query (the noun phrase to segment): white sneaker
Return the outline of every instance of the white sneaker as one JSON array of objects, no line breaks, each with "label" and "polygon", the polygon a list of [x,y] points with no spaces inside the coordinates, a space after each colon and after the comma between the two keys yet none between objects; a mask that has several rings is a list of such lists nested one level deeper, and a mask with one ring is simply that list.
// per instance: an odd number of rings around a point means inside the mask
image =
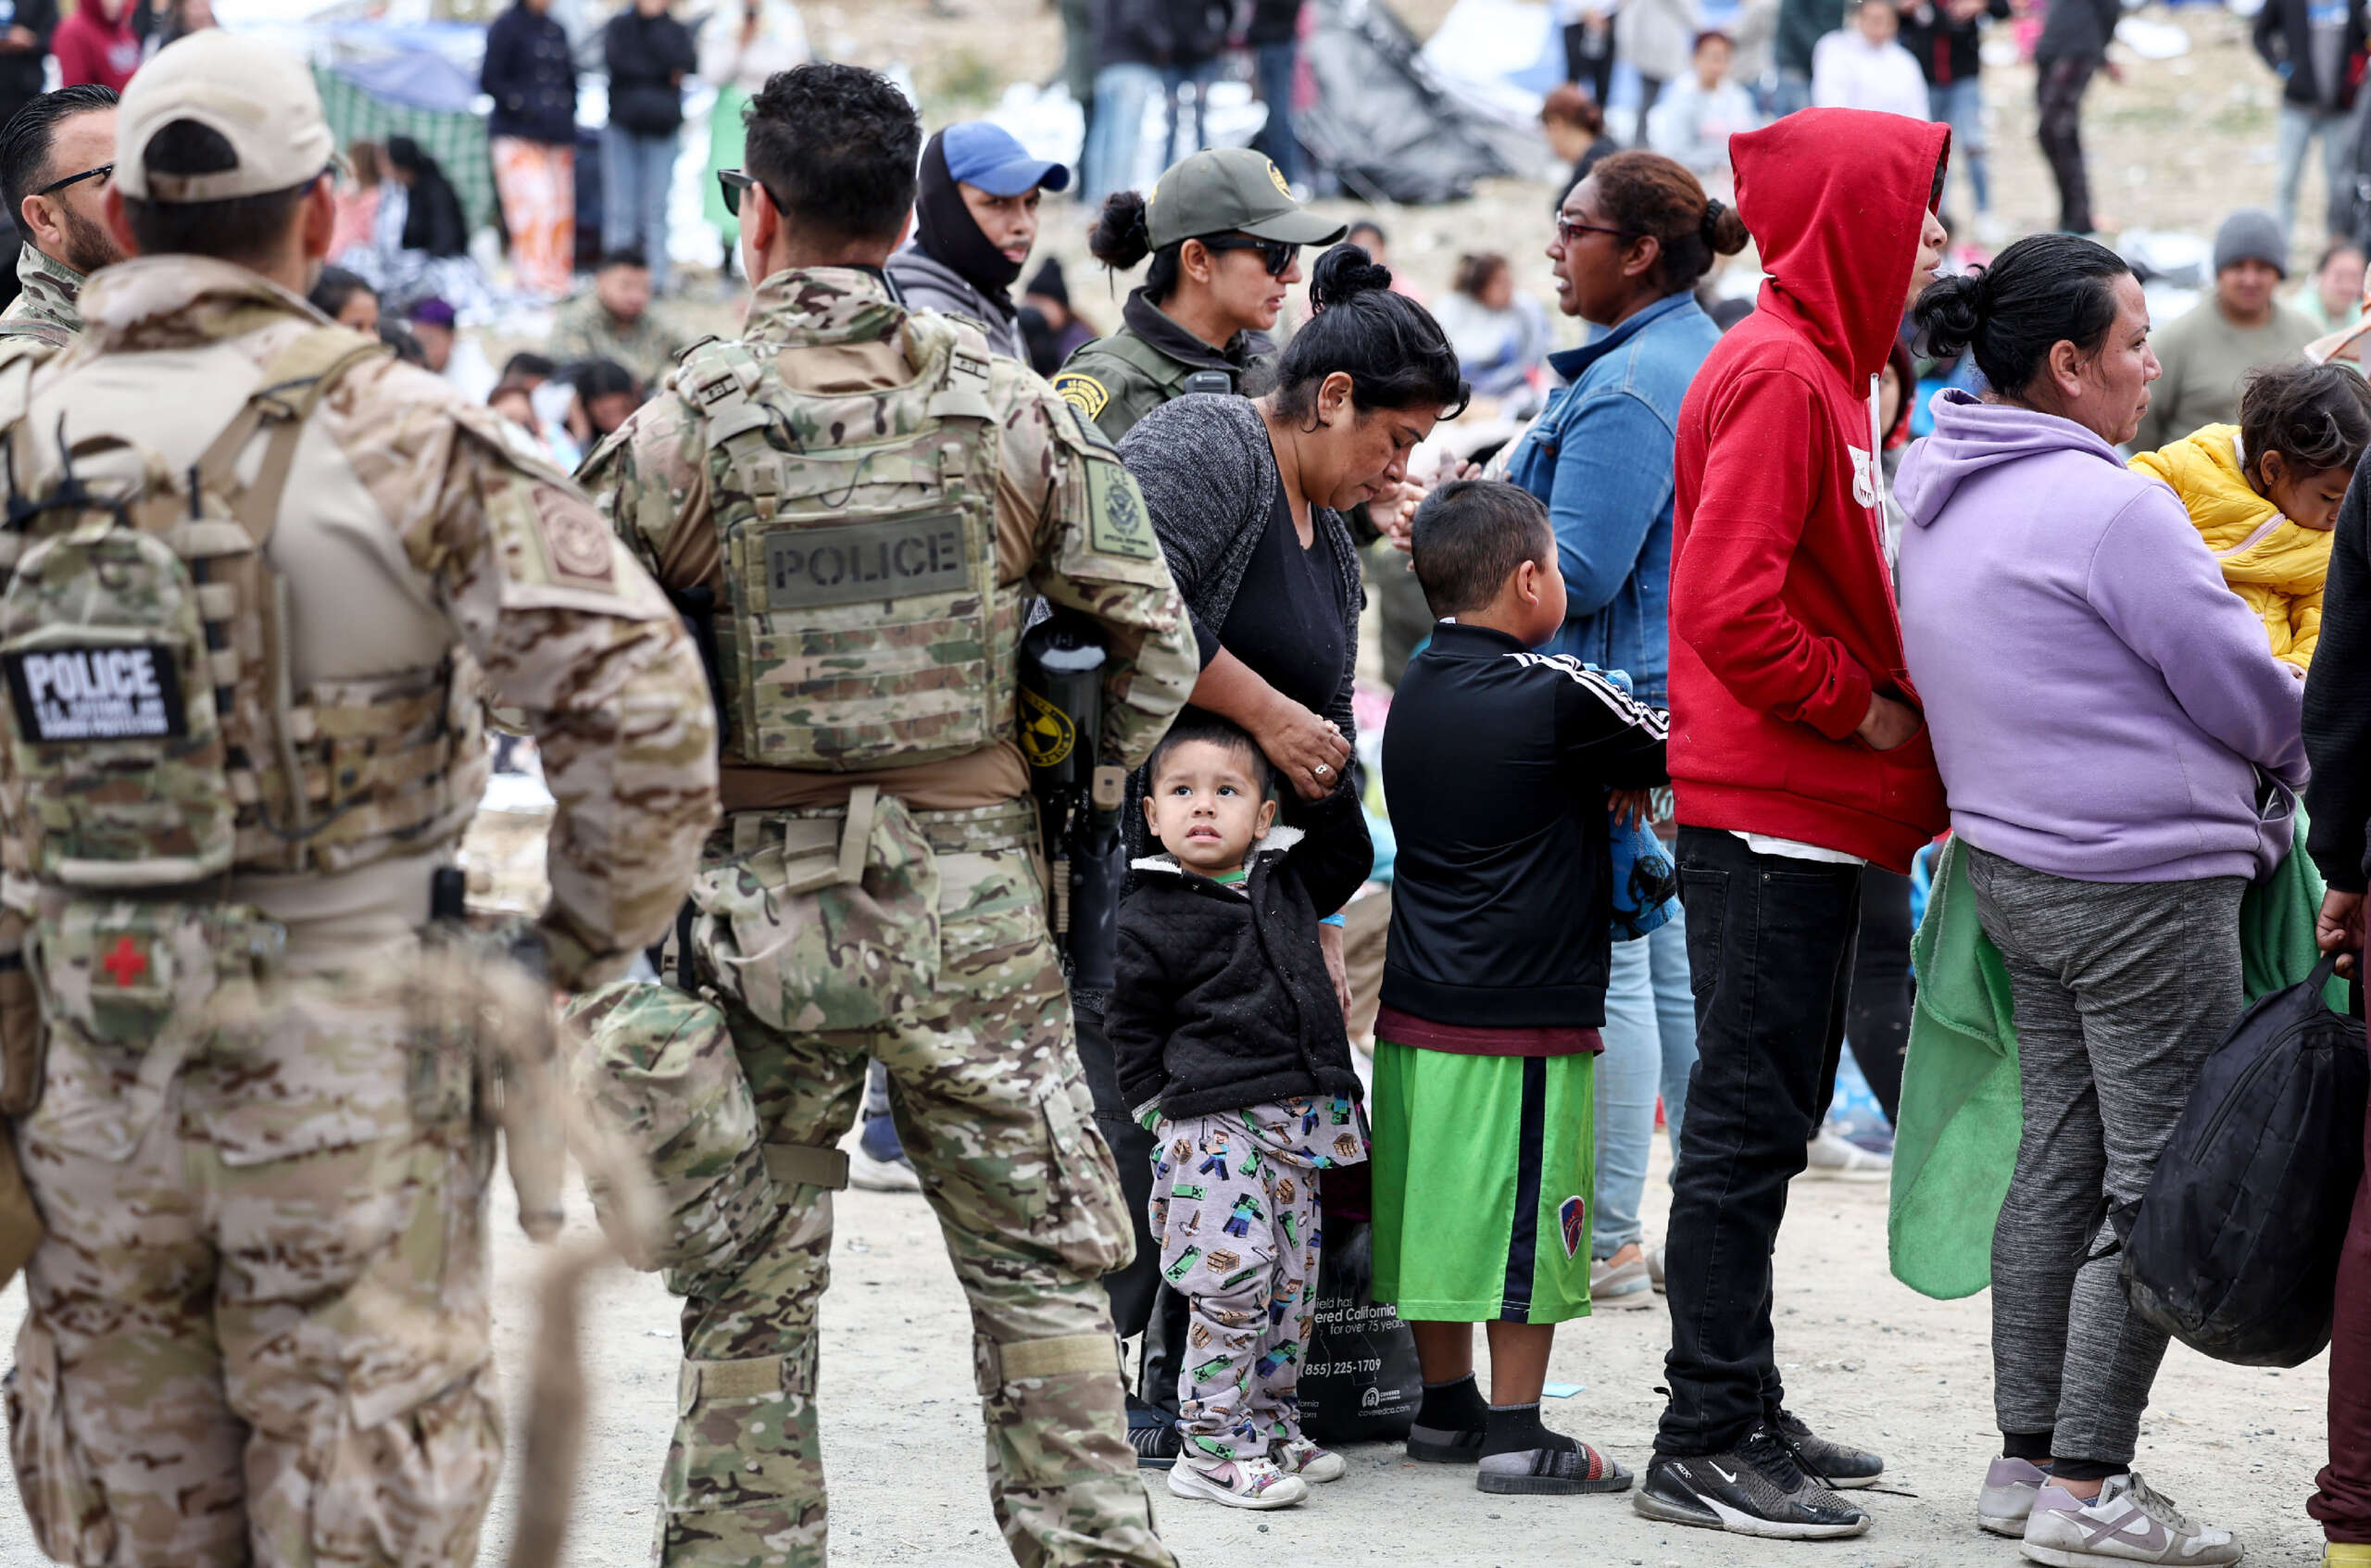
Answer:
[{"label": "white sneaker", "polygon": [[2004,1457],[1991,1461],[1978,1500],[1978,1524],[1984,1530],[2016,1539],[2023,1537],[2038,1491],[2050,1481],[2049,1474],[2027,1461]]},{"label": "white sneaker", "polygon": [[1872,1183],[1890,1179],[1890,1158],[1860,1148],[1824,1125],[1809,1143],[1807,1166],[1801,1173],[1805,1178]]},{"label": "white sneaker", "polygon": [[2039,1489],[2020,1546],[2025,1558],[2055,1568],[2087,1568],[2090,1565],[2133,1563],[2178,1564],[2183,1568],[2236,1563],[2243,1549],[2228,1531],[2199,1527],[2180,1513],[2171,1500],[2153,1493],[2137,1474],[2128,1472],[2107,1479],[2097,1498],[2089,1501],[2076,1498],[2053,1482]]},{"label": "white sneaker", "polygon": [[1181,1457],[1168,1474],[1169,1491],[1179,1498],[1214,1501],[1225,1506],[1249,1510],[1275,1510],[1297,1504],[1308,1496],[1308,1485],[1298,1476],[1286,1474],[1267,1458],[1222,1461],[1207,1466],[1198,1459]]},{"label": "white sneaker", "polygon": [[1298,1475],[1307,1482],[1323,1483],[1340,1479],[1347,1472],[1347,1461],[1338,1453],[1325,1449],[1306,1437],[1294,1437],[1272,1445],[1271,1456],[1279,1470],[1288,1475]]},{"label": "white sneaker", "polygon": [[848,1148],[849,1165],[848,1179],[851,1185],[863,1190],[884,1192],[920,1192],[921,1185],[917,1173],[902,1158],[892,1161],[880,1160],[864,1152],[859,1146]]}]

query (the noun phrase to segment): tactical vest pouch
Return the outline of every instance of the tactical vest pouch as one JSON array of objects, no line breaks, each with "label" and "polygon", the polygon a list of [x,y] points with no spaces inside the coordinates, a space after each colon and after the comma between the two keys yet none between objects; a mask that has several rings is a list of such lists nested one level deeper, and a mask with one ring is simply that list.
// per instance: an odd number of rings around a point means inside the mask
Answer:
[{"label": "tactical vest pouch", "polygon": [[[734,830],[754,822],[759,842],[705,865],[693,886],[695,950],[706,956],[713,984],[772,1030],[806,1032],[872,1029],[913,1013],[938,985],[940,872],[928,840],[898,799],[871,796],[870,823],[856,799],[847,815],[735,818]],[[843,857],[858,869],[853,879],[842,873]]]},{"label": "tactical vest pouch", "polygon": [[0,910],[0,1116],[16,1117],[30,1113],[39,1102],[44,1064],[44,1032],[40,1015],[38,993],[28,965],[27,944],[30,922],[26,916],[11,908]]},{"label": "tactical vest pouch", "polygon": [[998,446],[985,347],[940,318],[915,317],[907,323],[918,380],[877,392],[834,395],[801,394],[744,344],[708,344],[687,357],[677,383],[699,403],[705,417],[732,628],[718,645],[721,687],[730,705],[731,757],[755,766],[847,771],[960,756],[1009,736],[1019,595],[998,592],[996,522]]},{"label": "tactical vest pouch", "polygon": [[17,774],[23,780],[39,845],[32,870],[43,881],[92,889],[185,884],[227,872],[235,848],[235,816],[198,585],[182,557],[159,537],[135,530],[121,514],[98,511],[26,550],[0,599],[0,669],[8,687]]}]

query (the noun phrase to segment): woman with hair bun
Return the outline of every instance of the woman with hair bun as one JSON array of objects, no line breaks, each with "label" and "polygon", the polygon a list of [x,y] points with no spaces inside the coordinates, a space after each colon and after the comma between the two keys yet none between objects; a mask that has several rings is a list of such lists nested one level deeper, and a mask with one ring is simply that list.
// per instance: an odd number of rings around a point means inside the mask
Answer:
[{"label": "woman with hair bun", "polygon": [[1161,175],[1150,198],[1129,190],[1109,195],[1088,239],[1093,257],[1118,271],[1151,259],[1144,282],[1127,295],[1120,331],[1081,347],[1051,381],[1057,392],[1116,442],[1153,408],[1188,392],[1251,393],[1262,390],[1275,352],[1270,337],[1289,286],[1300,282],[1299,247],[1339,242],[1346,230],[1299,207],[1273,162],[1248,147],[1194,153]]},{"label": "woman with hair bun", "polygon": [[2139,1420],[2168,1338],[2129,1311],[2102,1217],[2138,1202],[2208,1055],[2242,1013],[2241,894],[2289,852],[2292,793],[2305,779],[2299,683],[2275,657],[2258,618],[2229,590],[2176,495],[2116,457],[2140,422],[2158,372],[2141,286],[2121,257],[2087,238],[2047,233],[2011,245],[1984,273],[1938,281],[1914,312],[1933,353],[1972,352],[1991,391],[1939,395],[1934,435],[1910,449],[1897,488],[1909,518],[1901,561],[1903,649],[1925,711],[1981,924],[2009,972],[2018,1047],[2024,1131],[1990,1253],[1995,1402],[2003,1445],[1978,1491],[1979,1524],[2025,1541],[2027,1556],[2067,1565],[2126,1560],[2099,1544],[2151,1538],[2168,1562],[2223,1565],[2241,1556],[2229,1532],[2196,1525],[2132,1473]]},{"label": "woman with hair bun", "polygon": [[[1658,708],[1669,707],[1667,628],[1673,525],[1675,432],[1686,391],[1720,335],[1692,293],[1720,256],[1737,254],[1749,237],[1737,212],[1708,196],[1697,178],[1672,157],[1631,150],[1608,157],[1564,198],[1548,250],[1562,310],[1602,329],[1596,342],[1548,357],[1566,385],[1507,457],[1506,476],[1548,505],[1568,598],[1565,626],[1546,650],[1629,673],[1637,699]],[[1647,1298],[1650,1273],[1638,1220],[1659,1087],[1675,1152],[1696,1045],[1684,920],[1677,917],[1643,938],[1614,944],[1597,1081],[1598,1143],[1592,1298]]]}]

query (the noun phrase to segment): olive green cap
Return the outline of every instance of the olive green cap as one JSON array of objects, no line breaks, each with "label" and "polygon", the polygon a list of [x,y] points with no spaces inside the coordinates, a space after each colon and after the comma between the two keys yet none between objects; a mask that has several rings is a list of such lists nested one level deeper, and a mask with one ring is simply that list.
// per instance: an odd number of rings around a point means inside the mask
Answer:
[{"label": "olive green cap", "polygon": [[1219,148],[1197,152],[1161,175],[1147,206],[1150,245],[1156,251],[1186,239],[1238,231],[1261,238],[1301,245],[1331,245],[1343,238],[1348,229],[1307,211],[1293,199],[1284,177],[1271,159],[1251,148]]}]

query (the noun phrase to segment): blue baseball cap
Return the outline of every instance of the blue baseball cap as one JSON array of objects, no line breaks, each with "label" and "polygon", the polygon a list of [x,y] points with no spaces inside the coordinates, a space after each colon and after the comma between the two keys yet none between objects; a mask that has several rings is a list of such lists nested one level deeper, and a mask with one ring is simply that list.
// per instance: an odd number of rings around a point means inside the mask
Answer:
[{"label": "blue baseball cap", "polygon": [[1071,172],[1062,163],[1032,157],[1020,141],[1005,129],[984,120],[948,125],[942,133],[942,150],[951,177],[999,197],[1016,196],[1036,187],[1059,193],[1068,186]]}]

